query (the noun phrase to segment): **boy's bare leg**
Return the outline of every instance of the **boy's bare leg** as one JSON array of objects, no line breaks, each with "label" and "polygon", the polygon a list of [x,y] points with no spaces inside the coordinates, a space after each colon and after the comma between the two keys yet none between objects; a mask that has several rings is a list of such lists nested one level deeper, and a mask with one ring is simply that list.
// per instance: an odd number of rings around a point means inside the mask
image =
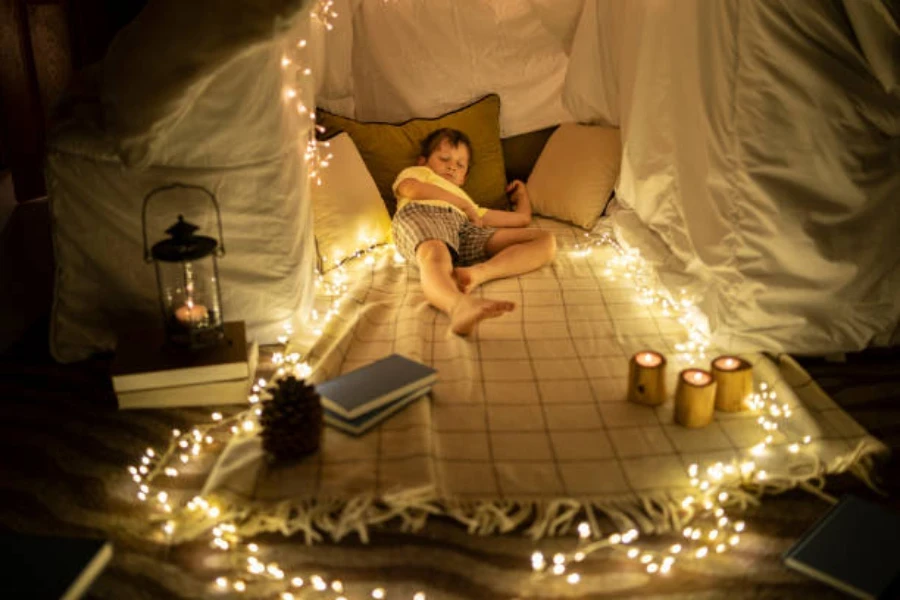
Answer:
[{"label": "boy's bare leg", "polygon": [[452,332],[461,335],[467,335],[472,332],[477,324],[484,319],[497,317],[514,309],[515,305],[513,302],[476,298],[462,293],[453,277],[453,267],[449,250],[443,241],[436,240],[428,240],[419,244],[416,250],[416,257],[419,268],[423,291],[429,303],[450,317]]},{"label": "boy's bare leg", "polygon": [[556,243],[554,235],[546,230],[510,228],[497,230],[486,243],[486,251],[491,258],[484,262],[467,267],[461,267],[454,270],[454,276],[457,282],[458,289],[464,293],[469,293],[479,285],[495,279],[517,275],[537,269],[552,261],[556,252]]}]

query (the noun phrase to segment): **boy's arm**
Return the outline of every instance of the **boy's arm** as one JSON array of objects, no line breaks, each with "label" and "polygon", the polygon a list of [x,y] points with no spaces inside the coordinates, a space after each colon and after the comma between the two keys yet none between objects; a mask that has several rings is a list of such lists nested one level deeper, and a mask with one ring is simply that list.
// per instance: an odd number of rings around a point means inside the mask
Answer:
[{"label": "boy's arm", "polygon": [[511,193],[510,200],[513,205],[513,211],[506,211],[489,209],[482,217],[484,226],[497,227],[526,227],[531,223],[532,215],[530,200],[525,184],[518,180],[513,180],[506,189],[507,193]]},{"label": "boy's arm", "polygon": [[489,227],[508,228],[527,227],[530,223],[530,217],[518,212],[501,210],[489,209],[482,217],[483,226]]},{"label": "boy's arm", "polygon": [[396,188],[396,194],[412,200],[441,200],[449,203],[463,211],[473,223],[478,217],[476,207],[466,200],[436,185],[425,182],[412,178],[408,178],[401,181]]}]

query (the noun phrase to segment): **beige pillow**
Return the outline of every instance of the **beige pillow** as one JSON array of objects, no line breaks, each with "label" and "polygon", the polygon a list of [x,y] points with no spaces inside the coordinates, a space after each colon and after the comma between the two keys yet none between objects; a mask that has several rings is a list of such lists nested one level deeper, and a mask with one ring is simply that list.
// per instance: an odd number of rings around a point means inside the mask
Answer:
[{"label": "beige pillow", "polygon": [[366,167],[354,143],[348,134],[340,133],[328,141],[329,147],[321,149],[325,154],[329,153],[333,155],[327,168],[322,171],[322,184],[311,183],[311,194],[313,203],[314,229],[320,271],[325,272],[339,265],[341,261],[374,245],[388,243],[390,235],[391,220],[374,181]]},{"label": "beige pillow", "polygon": [[527,182],[533,212],[572,223],[586,229],[591,229],[602,212],[618,177],[621,157],[619,129],[566,123],[559,126],[550,137],[537,160]]}]

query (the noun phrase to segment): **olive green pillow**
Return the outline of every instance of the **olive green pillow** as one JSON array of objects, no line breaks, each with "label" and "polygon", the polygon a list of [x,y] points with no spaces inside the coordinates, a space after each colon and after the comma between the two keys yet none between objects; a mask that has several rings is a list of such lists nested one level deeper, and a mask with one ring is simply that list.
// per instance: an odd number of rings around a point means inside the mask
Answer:
[{"label": "olive green pillow", "polygon": [[446,127],[457,129],[467,134],[472,142],[474,159],[463,189],[481,206],[501,209],[507,207],[505,168],[500,136],[499,116],[500,106],[499,96],[491,94],[465,107],[435,118],[427,119],[413,119],[397,124],[373,122],[363,122],[329,113],[320,109],[317,113],[317,122],[325,128],[325,138],[343,130],[349,134],[374,180],[390,214],[395,213],[396,201],[391,189],[396,177],[404,168],[414,165],[420,153],[420,142],[433,130]]}]

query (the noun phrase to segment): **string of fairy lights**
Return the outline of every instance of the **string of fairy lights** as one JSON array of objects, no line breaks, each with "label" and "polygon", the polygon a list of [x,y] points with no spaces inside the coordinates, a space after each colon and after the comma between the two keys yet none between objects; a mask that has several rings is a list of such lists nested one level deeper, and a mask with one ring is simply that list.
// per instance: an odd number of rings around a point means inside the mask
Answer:
[{"label": "string of fairy lights", "polygon": [[[664,549],[641,547],[635,543],[641,535],[635,528],[602,536],[596,525],[585,520],[577,525],[578,543],[572,551],[547,557],[537,550],[531,557],[532,570],[538,578],[557,577],[574,586],[582,580],[577,565],[594,552],[609,549],[639,563],[650,574],[668,574],[678,561],[699,560],[729,551],[738,544],[746,523],[728,516],[730,506],[745,507],[748,491],[765,484],[770,475],[750,459],[726,464],[720,461],[704,468],[692,463],[685,474],[691,490],[680,501],[683,521],[692,524],[681,530],[681,539]],[[259,545],[242,541],[234,522],[220,520],[221,510],[214,502],[200,497],[191,498],[182,508],[174,507],[167,491],[153,489],[157,476],[178,477],[179,471],[224,435],[253,435],[258,429],[259,403],[265,399],[267,381],[260,378],[252,388],[248,400],[249,407],[227,417],[213,411],[209,422],[184,432],[174,429],[168,448],[162,454],[149,447],[138,465],[128,469],[138,487],[137,499],[154,503],[165,519],[161,530],[168,540],[174,535],[176,521],[168,516],[180,509],[182,517],[208,522],[212,536],[210,547],[230,553],[237,576],[216,578],[215,589],[243,592],[255,585],[270,585],[281,582],[285,586],[278,597],[291,600],[304,589],[333,594],[335,599],[349,598],[340,579],[328,580],[318,573],[305,576],[288,573],[275,562],[263,562]],[[660,287],[654,287],[652,268],[634,250],[625,250],[610,235],[590,236],[587,247],[578,247],[570,254],[588,258],[595,247],[610,246],[616,251],[605,263],[604,276],[632,281],[640,304],[646,305],[649,297],[659,309],[665,308],[682,323],[703,325],[689,302],[673,302]],[[755,458],[771,453],[775,445],[783,446],[790,455],[800,454],[812,436],[792,434],[789,421],[794,409],[763,381],[746,403],[755,414],[763,438],[748,451]],[[311,313],[312,327],[319,332],[334,317],[349,289],[350,275],[347,271],[360,257],[365,265],[374,265],[377,255],[395,252],[390,245],[359,251],[337,268],[317,278],[318,297],[328,302],[328,310]],[[277,352],[271,357],[275,370],[273,381],[290,374],[302,379],[310,375],[311,369],[298,352]],[[697,337],[688,361],[702,360],[709,350],[705,339]],[[289,347],[293,330],[287,325],[279,342]],[[370,589],[367,597],[386,598],[384,587]],[[425,599],[424,592],[417,592],[416,599]]]},{"label": "string of fairy lights", "polygon": [[[771,475],[753,459],[735,460],[729,463],[718,461],[704,468],[697,464],[689,464],[686,474],[691,489],[680,501],[683,521],[692,525],[684,527],[678,541],[663,549],[640,547],[634,543],[641,535],[636,529],[613,533],[603,537],[592,522],[582,521],[577,526],[579,542],[572,552],[553,554],[550,560],[537,550],[531,557],[533,571],[537,577],[562,577],[572,585],[582,580],[576,566],[595,551],[607,549],[623,553],[626,558],[639,562],[649,574],[668,574],[677,562],[703,559],[714,554],[721,554],[737,546],[746,523],[729,516],[728,509],[733,506],[744,508],[753,491],[760,495]],[[674,317],[687,331],[687,340],[675,345],[677,352],[676,361],[688,366],[702,363],[709,358],[710,346],[706,320],[692,301],[681,292],[682,298],[674,299],[660,283],[657,274],[636,248],[624,248],[608,231],[596,235],[590,234],[569,254],[578,257],[590,257],[596,248],[607,246],[615,250],[614,256],[607,261],[602,274],[610,280],[621,278],[631,283],[635,290],[635,301],[642,305],[656,307],[662,317]],[[756,459],[772,454],[774,444],[784,445],[789,455],[797,455],[813,441],[810,435],[798,434],[789,421],[794,412],[790,404],[782,401],[767,382],[759,382],[754,392],[746,400],[747,408],[756,414],[762,438],[748,453]],[[814,465],[819,461],[812,452],[805,452]]]},{"label": "string of fairy lights", "polygon": [[[306,597],[310,593],[339,600],[351,598],[342,580],[315,573],[291,573],[276,562],[264,560],[265,549],[240,537],[237,522],[224,518],[214,500],[196,496],[181,502],[164,482],[180,476],[208,452],[237,436],[254,435],[259,431],[260,403],[267,398],[267,386],[289,375],[305,379],[313,371],[299,352],[289,352],[294,331],[288,323],[278,340],[287,351],[272,354],[273,380],[260,379],[251,387],[247,406],[228,416],[212,411],[208,421],[183,431],[173,428],[166,449],[158,453],[152,446],[127,470],[136,487],[135,498],[155,509],[149,520],[159,524],[158,534],[165,543],[177,540],[179,523],[192,523],[210,532],[210,548],[229,554],[232,574],[215,578],[212,587],[217,591],[243,593],[259,588],[282,600]],[[582,579],[577,566],[595,551],[611,550],[639,563],[647,573],[666,575],[680,561],[698,560],[728,551],[738,545],[746,524],[729,516],[731,507],[741,508],[764,488],[771,475],[756,463],[782,446],[789,455],[804,454],[815,462],[816,456],[803,448],[811,443],[811,436],[798,434],[789,422],[794,410],[762,381],[746,403],[756,415],[762,438],[749,451],[753,458],[705,466],[691,464],[686,471],[687,491],[680,503],[682,522],[691,524],[682,529],[678,541],[663,549],[642,547],[634,543],[641,537],[637,529],[603,535],[594,521],[581,521],[577,527],[578,541],[573,551],[546,556],[537,550],[531,557],[532,570],[537,578],[554,577],[576,586]],[[609,247],[615,251],[604,265],[603,276],[611,280],[622,279],[634,286],[637,303],[657,309],[662,317],[673,317],[684,326],[688,339],[676,345],[676,360],[688,364],[701,363],[709,357],[710,345],[703,314],[683,292],[677,300],[661,286],[655,272],[635,248],[623,248],[609,232],[587,234],[570,252],[571,257],[591,257],[596,248]],[[308,332],[317,337],[340,311],[342,302],[347,298],[352,277],[348,270],[360,262],[372,269],[380,256],[392,254],[395,265],[404,262],[391,245],[375,245],[373,241],[367,248],[336,259],[336,268],[316,275],[316,297],[322,304],[310,312]],[[301,38],[281,60],[287,78],[295,81],[285,89],[284,100],[295,103],[297,113],[311,120],[304,153],[309,181],[319,185],[332,157],[327,142],[317,142],[315,115],[304,103],[298,87],[313,79],[311,70],[304,61],[309,43]],[[337,15],[333,0],[320,0],[310,16],[329,32]],[[377,599],[389,597],[386,588],[378,586],[365,589],[362,596]],[[416,591],[413,600],[426,600],[424,591]]]}]

